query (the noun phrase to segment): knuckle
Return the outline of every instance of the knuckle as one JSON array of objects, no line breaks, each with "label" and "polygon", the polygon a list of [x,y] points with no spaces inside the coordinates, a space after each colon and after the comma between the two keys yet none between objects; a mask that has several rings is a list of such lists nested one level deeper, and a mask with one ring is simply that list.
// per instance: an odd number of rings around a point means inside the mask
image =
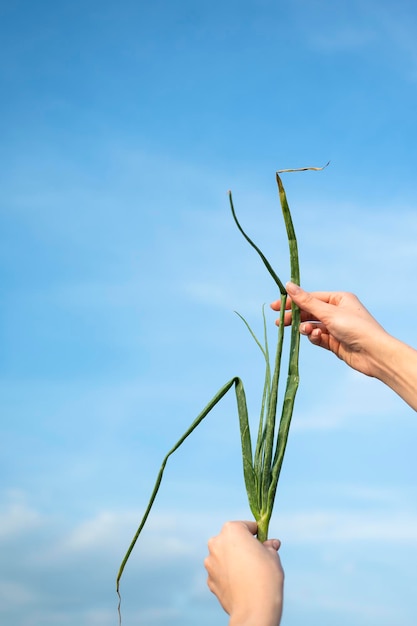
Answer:
[{"label": "knuckle", "polygon": [[210,552],[212,551],[214,547],[216,542],[216,538],[215,537],[211,537],[211,539],[210,537],[207,543],[208,547],[208,548]]}]

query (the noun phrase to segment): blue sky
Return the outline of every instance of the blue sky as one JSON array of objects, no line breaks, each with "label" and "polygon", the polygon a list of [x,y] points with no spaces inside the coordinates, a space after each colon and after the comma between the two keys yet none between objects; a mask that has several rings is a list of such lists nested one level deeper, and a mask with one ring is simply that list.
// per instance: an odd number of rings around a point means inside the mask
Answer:
[{"label": "blue sky", "polygon": [[[263,304],[277,298],[275,285],[232,223],[226,192],[232,188],[239,217],[284,281],[289,278],[288,256],[275,185],[276,169],[331,163],[324,172],[286,175],[284,179],[299,242],[302,282],[306,288],[353,290],[391,333],[417,346],[416,311],[417,11],[413,1],[359,0],[176,2],[91,1],[55,2],[19,0],[1,3],[0,196],[0,418],[0,621],[15,626],[108,626],[118,623],[114,583],[118,566],[144,509],[163,456],[217,390],[235,374],[243,378],[252,415],[258,412],[263,373],[260,354],[234,311],[238,310],[261,333]],[[417,563],[416,417],[413,411],[375,380],[366,379],[303,340],[301,348],[301,383],[270,532],[282,540],[281,556],[287,577],[283,626],[393,626],[415,626]],[[226,520],[249,517],[242,477],[236,408],[232,394],[213,413],[169,463],[158,501],[122,580],[124,623],[158,626],[225,625],[228,619],[205,586],[206,541]],[[275,332],[273,312],[268,312],[271,343]]]}]

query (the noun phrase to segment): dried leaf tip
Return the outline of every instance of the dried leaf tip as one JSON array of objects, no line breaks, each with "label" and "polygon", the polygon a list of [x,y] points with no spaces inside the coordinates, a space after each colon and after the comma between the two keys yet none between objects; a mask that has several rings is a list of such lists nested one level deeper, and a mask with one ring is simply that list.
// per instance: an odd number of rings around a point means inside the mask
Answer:
[{"label": "dried leaf tip", "polygon": [[330,159],[324,166],[320,167],[306,167],[302,168],[282,169],[277,171],[276,174],[287,173],[295,172],[312,171],[321,171],[325,169],[330,163]]}]

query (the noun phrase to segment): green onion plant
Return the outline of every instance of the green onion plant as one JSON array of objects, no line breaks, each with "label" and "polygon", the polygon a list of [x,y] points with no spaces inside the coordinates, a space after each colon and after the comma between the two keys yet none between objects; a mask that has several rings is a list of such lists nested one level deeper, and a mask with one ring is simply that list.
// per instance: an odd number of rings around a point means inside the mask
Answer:
[{"label": "green onion plant", "polygon": [[[250,427],[245,392],[242,380],[238,377],[234,377],[223,386],[195,419],[188,429],[166,455],[163,460],[148,504],[138,528],[122,561],[116,579],[116,590],[119,597],[119,618],[120,616],[120,581],[126,564],[149,515],[159,489],[168,459],[228,392],[233,386],[236,396],[240,431],[244,480],[250,509],[258,525],[257,537],[262,543],[268,538],[268,529],[273,509],[277,487],[285,452],[299,379],[299,353],[300,337],[299,333],[300,311],[295,304],[291,302],[292,320],[285,391],[279,403],[278,393],[283,351],[285,328],[284,323],[287,295],[284,285],[262,252],[248,236],[237,219],[231,192],[229,192],[230,206],[233,218],[239,230],[247,241],[257,252],[279,289],[281,304],[277,343],[273,367],[271,367],[265,317],[263,312],[264,336],[264,346],[256,337],[244,318],[240,316],[262,353],[265,361],[265,378],[262,396],[259,424],[256,440],[253,445]],[[299,259],[295,232],[284,188],[280,176],[284,172],[290,172],[312,170],[318,171],[324,168],[307,167],[299,169],[281,170],[276,173],[279,196],[289,247],[291,281],[300,285]],[[276,425],[278,413],[280,416],[278,429]]]}]

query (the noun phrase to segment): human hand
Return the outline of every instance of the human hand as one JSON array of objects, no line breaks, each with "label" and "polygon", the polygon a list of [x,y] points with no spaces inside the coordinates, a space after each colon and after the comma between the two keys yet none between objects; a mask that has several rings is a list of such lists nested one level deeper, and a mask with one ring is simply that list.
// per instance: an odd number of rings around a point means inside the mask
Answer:
[{"label": "human hand", "polygon": [[210,539],[208,543],[209,554],[204,563],[208,573],[208,586],[217,597],[224,610],[230,615],[230,626],[279,626],[282,612],[284,572],[277,552],[280,546],[279,540],[271,539],[262,544],[255,536],[257,529],[256,521],[246,522],[229,522],[224,525],[219,535]]},{"label": "human hand", "polygon": [[[288,295],[284,320],[285,325],[291,324],[291,300],[301,308],[300,332],[308,337],[312,343],[331,351],[353,368],[369,376],[378,376],[379,372],[378,358],[380,355],[381,343],[389,337],[386,332],[365,308],[354,294],[342,292],[315,292],[309,293],[292,283],[286,283]],[[275,301],[270,306],[276,311],[280,310],[280,301]]]}]

